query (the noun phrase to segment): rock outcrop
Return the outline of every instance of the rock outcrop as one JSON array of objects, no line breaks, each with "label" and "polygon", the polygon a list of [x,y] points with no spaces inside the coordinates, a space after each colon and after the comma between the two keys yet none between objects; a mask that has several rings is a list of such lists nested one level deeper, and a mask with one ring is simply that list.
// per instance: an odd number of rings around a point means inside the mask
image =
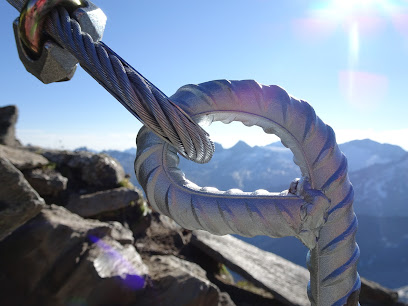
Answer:
[{"label": "rock outcrop", "polygon": [[[88,305],[131,305],[135,300],[135,295],[145,287],[145,278],[148,273],[148,269],[131,243],[122,244],[112,237],[120,238],[122,234],[109,224],[93,220],[86,220],[55,204],[43,209],[39,215],[22,226],[0,244],[0,282],[2,289],[0,300],[0,305],[66,305],[73,303],[75,299],[87,301]],[[125,234],[125,241],[129,241]]]},{"label": "rock outcrop", "polygon": [[[273,254],[261,250],[230,236],[219,237],[200,231],[192,232],[182,228],[169,218],[149,210],[140,191],[128,184],[122,167],[115,159],[103,154],[50,150],[34,147],[12,147],[9,143],[0,147],[0,305],[169,305],[238,306],[255,305],[309,305],[305,290],[309,275],[307,270]],[[398,304],[396,292],[362,279],[361,305],[403,305],[406,290],[402,288],[400,292],[402,298]],[[13,139],[14,121],[9,119],[6,131],[0,127],[0,135],[8,134],[8,139]],[[247,281],[236,284],[226,267],[238,273]]]},{"label": "rock outcrop", "polygon": [[204,252],[219,262],[224,264],[232,270],[238,273],[255,285],[265,289],[271,292],[275,298],[285,304],[294,305],[310,305],[306,291],[309,278],[309,273],[306,269],[284,259],[272,253],[266,252],[257,248],[229,235],[223,236],[216,236],[203,231],[194,231],[192,238],[192,244],[196,246]]},{"label": "rock outcrop", "polygon": [[42,155],[19,148],[15,148],[8,146],[0,145],[0,153],[5,157],[17,168],[22,171],[27,170],[44,167],[49,164],[49,161],[44,157]]},{"label": "rock outcrop", "polygon": [[37,193],[29,184],[25,179],[22,173],[18,169],[13,166],[11,162],[0,153],[0,241],[3,239],[16,229],[32,218],[37,215],[45,204],[44,200]]},{"label": "rock outcrop", "polygon": [[[284,305],[311,305],[307,297],[306,288],[309,278],[309,272],[304,268],[294,264],[272,253],[266,252],[244,242],[229,235],[221,236],[216,236],[203,231],[194,231],[190,242],[215,260],[224,264],[229,268],[236,272],[255,285],[265,289],[273,294],[276,299]],[[361,278],[361,282],[360,305],[372,306],[387,305],[404,305],[398,302],[398,294],[397,292],[384,287],[377,283]]]},{"label": "rock outcrop", "polygon": [[146,297],[150,301],[151,305],[180,305],[217,306],[219,303],[220,290],[206,278],[206,272],[201,267],[194,263],[186,261],[172,255],[164,256],[158,256],[156,255],[149,258],[146,262],[149,266],[150,272],[152,294]]},{"label": "rock outcrop", "polygon": [[360,296],[360,302],[364,305],[374,305],[372,306],[379,305],[377,306],[384,305],[395,305],[398,301],[398,292],[384,287],[379,284],[372,281],[366,279],[362,277],[360,282],[362,282]]},{"label": "rock outcrop", "polygon": [[57,169],[66,177],[70,180],[77,182],[81,187],[92,187],[96,190],[104,190],[118,187],[120,182],[125,179],[125,174],[123,168],[117,160],[105,154],[96,154],[84,151],[77,152],[39,149],[35,149],[37,151],[51,162],[55,164]]},{"label": "rock outcrop", "polygon": [[[13,147],[9,145],[0,145],[0,288],[0,305],[72,305],[76,304],[99,305],[176,305],[234,305],[228,295],[207,279],[206,272],[200,266],[180,255],[178,248],[187,247],[188,242],[179,228],[168,220],[151,223],[152,218],[140,192],[127,182],[122,166],[116,160],[105,154],[51,150],[34,147]],[[149,241],[161,226],[165,233],[163,244]],[[144,241],[146,247],[140,254],[134,247]],[[180,245],[168,238],[167,234],[179,238]],[[150,250],[157,247],[162,249],[154,254]],[[169,255],[173,251],[178,257]],[[146,233],[154,234],[147,238]],[[140,241],[135,242],[135,235]]]},{"label": "rock outcrop", "polygon": [[404,286],[406,287],[399,288],[397,291],[398,291],[399,302],[402,303],[406,303],[408,306],[408,286]]},{"label": "rock outcrop", "polygon": [[117,210],[136,205],[140,199],[139,193],[135,189],[131,189],[123,187],[112,189],[81,195],[77,198],[71,197],[66,207],[72,212],[84,217],[94,217],[108,212],[117,211]]},{"label": "rock outcrop", "polygon": [[33,169],[24,172],[25,177],[32,187],[43,197],[58,197],[59,193],[66,190],[67,186],[68,178],[64,177],[58,172],[52,169]]},{"label": "rock outcrop", "polygon": [[16,138],[15,125],[17,121],[18,114],[18,110],[16,106],[10,105],[11,106],[0,107],[0,144],[1,144],[13,147],[21,145],[20,143]]}]

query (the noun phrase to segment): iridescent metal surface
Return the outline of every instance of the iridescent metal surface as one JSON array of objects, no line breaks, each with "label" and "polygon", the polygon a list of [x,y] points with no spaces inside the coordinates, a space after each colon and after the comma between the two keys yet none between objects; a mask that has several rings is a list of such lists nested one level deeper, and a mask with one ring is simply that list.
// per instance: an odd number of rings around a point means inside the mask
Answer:
[{"label": "iridescent metal surface", "polygon": [[73,9],[85,6],[84,1],[80,0],[28,0],[21,11],[19,22],[19,26],[20,38],[28,49],[33,53],[32,56],[39,57],[44,42],[42,32],[45,18],[50,11],[58,6],[62,6]]},{"label": "iridescent metal surface", "polygon": [[[16,44],[19,56],[21,61],[27,70],[41,81],[46,84],[57,82],[70,80],[75,73],[78,62],[77,58],[50,37],[49,32],[45,36],[43,31],[36,31],[35,35],[40,34],[48,39],[46,40],[40,37],[37,42],[41,42],[39,46],[41,47],[40,52],[35,53],[25,45],[21,36],[21,16],[13,24]],[[95,42],[100,41],[103,35],[107,19],[102,10],[89,1],[81,0],[82,7],[75,6],[72,15],[84,31],[90,35]],[[24,7],[22,1],[15,0],[12,4],[17,8]],[[38,19],[38,16],[34,16],[33,19]],[[59,4],[64,5],[61,1]],[[46,23],[42,25],[46,27]]]},{"label": "iridescent metal surface", "polygon": [[266,235],[273,237],[294,236],[300,239],[310,250],[308,257],[308,266],[311,278],[308,288],[309,299],[312,305],[343,305],[348,302],[356,306],[357,300],[348,299],[355,296],[360,287],[360,281],[357,271],[357,261],[359,257],[359,250],[355,240],[357,220],[352,208],[353,198],[353,189],[347,174],[347,160],[337,146],[333,130],[317,117],[312,107],[307,103],[289,96],[283,89],[277,86],[263,86],[254,81],[231,81],[224,80],[208,82],[198,85],[188,85],[181,88],[170,98],[196,120],[201,123],[242,121],[247,126],[258,125],[267,133],[277,134],[285,146],[291,149],[294,155],[294,162],[301,168],[302,178],[298,181],[294,181],[288,190],[280,193],[258,190],[250,193],[239,190],[220,191],[212,187],[201,187],[188,180],[178,167],[177,151],[146,128],[140,131],[137,140],[138,149],[135,164],[136,175],[144,190],[151,205],[160,212],[172,218],[183,227],[190,229],[202,229],[218,235],[233,233],[245,236]]}]

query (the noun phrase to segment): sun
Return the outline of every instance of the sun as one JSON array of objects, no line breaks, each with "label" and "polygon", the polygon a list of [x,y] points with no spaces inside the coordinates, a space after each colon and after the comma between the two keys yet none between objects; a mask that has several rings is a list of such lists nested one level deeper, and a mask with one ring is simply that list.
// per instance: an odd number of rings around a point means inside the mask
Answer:
[{"label": "sun", "polygon": [[333,0],[325,2],[324,11],[330,12],[335,16],[337,16],[337,19],[346,18],[356,15],[364,14],[386,16],[390,17],[393,14],[399,10],[407,7],[407,1],[399,0]]},{"label": "sun", "polygon": [[339,9],[348,10],[348,11],[356,9],[374,7],[372,6],[377,6],[377,5],[382,2],[386,2],[383,0],[333,0],[331,2],[333,6]]},{"label": "sun", "polygon": [[311,38],[315,37],[322,38],[316,43],[323,43],[326,38],[340,33],[339,39],[346,38],[345,42],[346,46],[345,50],[347,59],[339,73],[339,88],[346,101],[356,109],[365,111],[376,107],[384,96],[388,88],[388,78],[377,71],[372,71],[362,64],[360,54],[362,50],[366,50],[366,42],[376,40],[389,30],[389,25],[393,26],[395,30],[408,37],[408,0],[335,0],[325,1],[315,0],[302,24],[298,22],[296,30],[308,32],[302,36]]}]

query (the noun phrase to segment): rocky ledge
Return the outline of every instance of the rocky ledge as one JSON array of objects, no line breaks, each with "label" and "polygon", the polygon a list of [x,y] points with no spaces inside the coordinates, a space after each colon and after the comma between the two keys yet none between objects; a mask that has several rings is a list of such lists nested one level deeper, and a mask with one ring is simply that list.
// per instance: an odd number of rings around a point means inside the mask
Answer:
[{"label": "rocky ledge", "polygon": [[[271,253],[264,252],[231,236],[217,237],[204,232],[191,232],[180,227],[167,217],[151,211],[141,192],[131,185],[120,164],[109,155],[78,152],[51,150],[35,147],[24,147],[15,139],[12,122],[2,125],[7,127],[0,139],[0,288],[0,305],[211,305],[309,305],[306,293],[308,270]],[[364,279],[360,299],[361,305],[404,305],[398,301],[398,293]],[[233,271],[242,277],[237,283],[228,271]],[[407,288],[401,288],[400,295],[404,296]],[[13,113],[7,108],[7,114]],[[9,115],[11,121],[16,119]]]}]

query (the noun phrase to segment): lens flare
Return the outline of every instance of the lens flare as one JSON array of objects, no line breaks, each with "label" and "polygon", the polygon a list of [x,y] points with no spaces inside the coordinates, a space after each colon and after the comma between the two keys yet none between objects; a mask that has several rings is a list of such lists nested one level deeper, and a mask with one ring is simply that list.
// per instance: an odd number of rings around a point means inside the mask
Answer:
[{"label": "lens flare", "polygon": [[114,247],[105,242],[97,237],[90,235],[89,239],[99,247],[103,252],[95,261],[94,265],[98,273],[102,277],[110,277],[112,268],[114,269],[116,275],[120,276],[121,280],[122,280],[124,285],[131,289],[138,290],[144,288],[145,284],[145,278],[141,275],[140,271],[137,271],[133,264],[130,262]]},{"label": "lens flare", "polygon": [[349,33],[349,67],[355,67],[358,61],[360,46],[359,27],[357,21],[350,26]]},{"label": "lens flare", "polygon": [[353,108],[360,111],[369,112],[373,110],[380,105],[386,95],[389,85],[389,80],[385,75],[352,70],[339,71],[339,86],[342,94],[349,105]]},{"label": "lens flare", "polygon": [[402,37],[408,39],[408,0],[332,0],[330,1],[315,1],[306,18],[297,19],[293,22],[296,34],[300,33],[302,37],[314,37],[327,38],[338,29],[343,30],[348,42],[347,62],[345,62],[345,68],[338,73],[339,88],[345,99],[353,108],[363,111],[369,111],[378,107],[385,97],[389,86],[389,79],[381,73],[364,71],[360,69],[360,52],[364,46],[364,42],[369,38],[377,38],[390,24],[396,32],[400,33]]}]

